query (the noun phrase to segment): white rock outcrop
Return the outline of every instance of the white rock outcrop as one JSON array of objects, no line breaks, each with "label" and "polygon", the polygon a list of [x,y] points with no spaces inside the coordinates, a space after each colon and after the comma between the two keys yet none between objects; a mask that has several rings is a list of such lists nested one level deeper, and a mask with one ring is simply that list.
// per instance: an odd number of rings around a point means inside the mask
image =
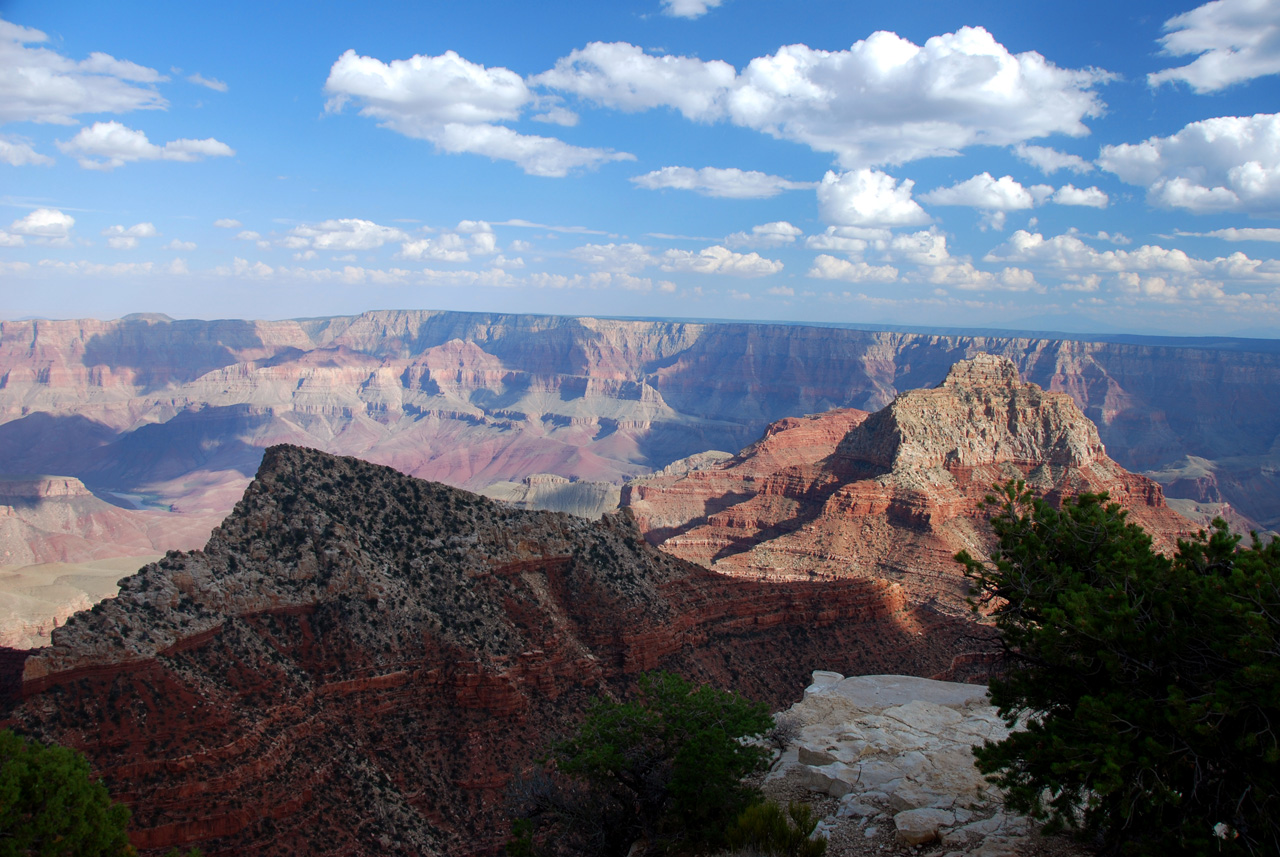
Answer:
[{"label": "white rock outcrop", "polygon": [[802,700],[778,716],[798,728],[798,736],[786,749],[769,777],[790,779],[811,790],[840,799],[837,816],[860,819],[867,826],[892,824],[900,845],[913,846],[941,843],[941,854],[1015,854],[1030,828],[1026,818],[1004,814],[1000,792],[975,769],[971,748],[987,740],[1001,740],[1010,731],[987,700],[986,687],[903,676],[864,676],[847,678],[828,671],[815,671]]}]

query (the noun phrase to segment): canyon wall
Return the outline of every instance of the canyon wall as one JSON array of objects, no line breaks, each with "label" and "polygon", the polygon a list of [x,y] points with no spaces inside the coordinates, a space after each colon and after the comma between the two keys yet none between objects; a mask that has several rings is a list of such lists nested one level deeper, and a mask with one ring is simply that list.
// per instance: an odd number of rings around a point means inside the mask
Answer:
[{"label": "canyon wall", "polygon": [[1174,495],[1217,509],[1221,503],[1268,528],[1280,525],[1280,447],[1280,354],[1274,341],[1125,338],[1103,341],[1010,335],[873,331],[799,325],[647,321],[388,310],[347,317],[285,321],[175,321],[153,316],[106,320],[0,322],[0,473],[42,473],[78,477],[101,498],[180,514],[227,513],[248,483],[266,446],[285,441],[355,455],[420,476],[475,490],[540,474],[619,484],[699,451],[740,449],[775,420],[842,407],[876,411],[904,390],[936,386],[954,361],[985,351],[1011,358],[1024,379],[1070,396],[1094,423],[1111,457],[1129,470],[1154,472]]},{"label": "canyon wall", "polygon": [[366,462],[289,446],[268,448],[255,479],[201,552],[172,553],[122,582],[120,595],[74,617],[53,633],[53,644],[31,654],[0,652],[0,687],[11,695],[1,724],[84,751],[115,797],[132,805],[134,845],[153,855],[198,844],[211,857],[221,855],[498,854],[507,829],[503,789],[553,737],[571,725],[594,695],[625,693],[640,672],[662,667],[781,706],[794,700],[812,669],[829,666],[847,673],[904,673],[952,678],[991,640],[985,630],[908,601],[901,586],[867,579],[769,584],[720,576],[649,547],[625,510],[595,521],[560,513],[523,511]]}]

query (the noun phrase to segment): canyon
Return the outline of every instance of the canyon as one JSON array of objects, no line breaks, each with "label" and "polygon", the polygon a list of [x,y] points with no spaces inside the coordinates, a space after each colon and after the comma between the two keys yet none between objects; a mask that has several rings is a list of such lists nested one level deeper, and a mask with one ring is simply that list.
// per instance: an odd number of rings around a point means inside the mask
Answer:
[{"label": "canyon", "polygon": [[373,311],[356,316],[280,321],[178,321],[147,315],[114,320],[0,321],[0,475],[43,474],[78,478],[99,497],[120,506],[182,514],[227,513],[243,491],[268,445],[292,442],[385,464],[413,475],[473,490],[542,474],[618,486],[697,452],[741,449],[779,419],[843,408],[877,411],[905,390],[936,386],[954,362],[984,352],[1010,358],[1025,380],[1068,395],[1095,424],[1110,454],[1122,467],[1160,479],[1171,497],[1237,513],[1267,529],[1280,525],[1280,490],[1274,477],[1280,452],[1280,345],[1270,340],[1116,337],[1094,341],[1041,334],[881,331],[801,325],[628,320],[424,311]]},{"label": "canyon", "polygon": [[802,325],[627,320],[423,311],[376,311],[355,316],[277,321],[181,320],[148,314],[113,320],[0,321],[0,481],[77,480],[89,494],[0,496],[0,611],[9,640],[42,641],[51,625],[109,591],[76,586],[99,562],[134,558],[134,568],[168,549],[196,549],[241,496],[269,445],[287,442],[360,458],[531,508],[550,508],[595,517],[615,506],[622,485],[698,453],[728,454],[751,443],[776,421],[840,409],[879,410],[904,391],[937,386],[953,363],[982,352],[1008,357],[1025,380],[1068,395],[1096,425],[1101,440],[1119,465],[1159,480],[1171,507],[1201,523],[1222,514],[1239,530],[1280,528],[1280,350],[1274,341],[1237,339],[1075,338],[990,332],[882,331]]},{"label": "canyon", "polygon": [[964,679],[993,646],[989,631],[910,599],[901,585],[867,579],[773,582],[727,578],[647,545],[627,509],[593,521],[563,513],[521,510],[352,458],[280,444],[269,448],[243,497],[200,552],[172,552],[123,581],[119,595],[69,619],[42,650],[3,653],[8,684],[3,725],[84,751],[113,794],[133,807],[133,844],[150,855],[197,845],[208,855],[498,854],[507,829],[503,789],[598,694],[623,695],[642,671],[663,667],[780,706],[792,701],[815,668]]},{"label": "canyon", "polygon": [[[1010,358],[979,353],[952,366],[938,386],[901,393],[877,413],[845,408],[778,420],[738,455],[698,452],[622,488],[622,508],[597,518],[522,508],[356,458],[288,444],[268,446],[238,502],[198,551],[171,551],[120,582],[119,594],[67,619],[42,649],[0,651],[0,725],[84,751],[113,795],[133,808],[132,841],[145,855],[198,845],[207,855],[499,854],[510,822],[505,789],[529,770],[548,740],[573,725],[595,696],[623,697],[646,670],[667,669],[783,708],[793,701],[815,668],[847,675],[910,675],[948,681],[982,680],[1000,656],[993,630],[969,613],[952,554],[959,544],[980,555],[990,548],[977,495],[1005,478],[1022,477],[1051,498],[1108,489],[1164,544],[1193,525],[1166,507],[1158,483],[1124,470],[1107,456],[1098,430],[1069,396],[1023,381]],[[557,476],[538,476],[521,485],[580,503],[585,485]],[[82,496],[84,487],[69,478],[38,481],[44,500]]]}]

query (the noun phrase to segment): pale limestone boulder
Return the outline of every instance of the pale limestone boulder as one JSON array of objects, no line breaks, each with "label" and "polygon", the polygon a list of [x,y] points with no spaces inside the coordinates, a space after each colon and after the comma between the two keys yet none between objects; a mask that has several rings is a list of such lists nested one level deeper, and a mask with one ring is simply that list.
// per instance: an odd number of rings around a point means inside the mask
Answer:
[{"label": "pale limestone boulder", "polygon": [[899,843],[917,845],[940,840],[945,848],[991,857],[1014,853],[1030,831],[1026,819],[1003,814],[999,791],[975,769],[971,747],[1007,736],[1009,728],[990,705],[984,687],[901,676],[868,676],[841,678],[838,673],[816,672],[803,698],[787,714],[801,728],[798,740],[784,752],[770,778],[794,778],[807,789],[841,798],[835,817],[870,819],[883,814],[893,815]]},{"label": "pale limestone boulder", "polygon": [[940,828],[954,824],[955,818],[953,814],[944,810],[929,808],[905,810],[894,815],[896,837],[899,843],[906,846],[916,846],[930,843],[938,839]]}]

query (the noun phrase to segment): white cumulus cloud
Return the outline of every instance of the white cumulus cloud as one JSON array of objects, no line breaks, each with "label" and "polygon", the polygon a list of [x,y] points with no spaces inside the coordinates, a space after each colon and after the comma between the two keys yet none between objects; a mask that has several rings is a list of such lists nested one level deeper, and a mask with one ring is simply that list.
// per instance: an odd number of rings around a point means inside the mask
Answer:
[{"label": "white cumulus cloud", "polygon": [[675,17],[679,17],[692,19],[697,18],[707,13],[709,9],[719,7],[724,0],[661,0],[663,14]]},{"label": "white cumulus cloud", "polygon": [[213,138],[201,139],[181,139],[169,142],[162,146],[151,143],[143,132],[131,129],[118,122],[95,122],[91,127],[81,129],[71,140],[58,142],[58,148],[66,154],[77,156],[79,163],[83,168],[109,171],[130,162],[142,160],[195,161],[203,157],[225,157],[235,155],[234,150],[226,144]]},{"label": "white cumulus cloud", "polygon": [[154,84],[166,79],[155,70],[99,52],[77,62],[44,47],[30,47],[48,41],[44,32],[0,20],[0,122],[25,121],[70,125],[75,123],[74,115],[85,113],[121,113],[142,109],[161,109],[167,106],[166,100],[155,90]]},{"label": "white cumulus cloud", "polygon": [[741,199],[755,199],[770,198],[784,191],[811,188],[815,186],[812,182],[797,182],[758,171],[746,171],[735,168],[719,168],[709,167],[698,169],[687,167],[669,166],[629,179],[638,186],[649,190],[668,189],[690,190],[705,196]]},{"label": "white cumulus cloud", "polygon": [[114,225],[102,230],[102,235],[107,237],[109,246],[115,249],[133,249],[137,247],[139,238],[156,237],[158,233],[154,225],[149,222],[142,222],[126,228],[122,225]]},{"label": "white cumulus cloud", "polygon": [[13,221],[10,226],[10,232],[18,236],[23,236],[33,239],[38,243],[47,243],[59,245],[69,244],[70,234],[75,222],[73,217],[57,209],[41,208],[32,211],[23,217]]},{"label": "white cumulus cloud", "polygon": [[1012,148],[1014,155],[1020,159],[1035,166],[1048,176],[1064,168],[1077,173],[1086,173],[1095,169],[1094,165],[1079,156],[1061,152],[1052,148],[1024,143],[1020,143]]},{"label": "white cumulus cloud", "polygon": [[872,169],[860,169],[839,174],[828,170],[817,190],[820,215],[829,225],[845,226],[886,227],[919,225],[930,222],[930,218],[912,197],[913,180],[905,179],[899,182],[888,174]]},{"label": "white cumulus cloud", "polygon": [[987,171],[947,188],[940,188],[921,195],[920,199],[928,204],[965,206],[1000,211],[1010,211],[1028,209],[1047,198],[1053,193],[1053,188],[1046,185],[1035,185],[1028,188],[1007,175],[995,180]]},{"label": "white cumulus cloud", "polygon": [[629,113],[662,107],[674,108],[687,118],[696,121],[712,121],[725,116],[724,100],[734,83],[737,72],[732,65],[720,60],[705,61],[691,57],[648,54],[640,47],[623,42],[593,42],[558,60],[552,69],[531,79],[535,85],[573,93],[584,100]]},{"label": "white cumulus cloud", "polygon": [[866,282],[892,282],[898,279],[899,270],[891,265],[872,265],[864,261],[848,261],[825,254],[819,254],[806,275],[813,278],[859,283]]},{"label": "white cumulus cloud", "polygon": [[594,167],[607,161],[633,160],[635,156],[610,150],[573,146],[555,138],[520,134],[498,122],[515,121],[535,99],[521,76],[506,68],[488,68],[467,60],[450,50],[439,56],[417,56],[388,63],[348,50],[333,65],[325,85],[328,112],[339,112],[349,103],[358,104],[360,115],[375,119],[381,126],[410,137],[427,140],[447,153],[471,153],[514,162],[530,175],[563,176],[573,169]]},{"label": "white cumulus cloud", "polygon": [[1194,212],[1239,212],[1268,213],[1280,210],[1280,114],[1259,114],[1241,117],[1218,117],[1190,123],[1172,136],[1151,138],[1140,143],[1103,146],[1097,164],[1127,183],[1147,187],[1147,200],[1158,207],[1183,209]]},{"label": "white cumulus cloud", "polygon": [[1153,86],[1176,81],[1186,82],[1197,92],[1214,92],[1236,83],[1280,72],[1280,5],[1270,0],[1215,0],[1166,20],[1164,27],[1168,33],[1159,40],[1165,53],[1175,56],[1197,56],[1190,64],[1149,74],[1148,81]]},{"label": "white cumulus cloud", "polygon": [[240,221],[232,218],[221,218],[214,221],[214,226],[220,228],[224,228],[231,229],[238,228],[243,225]]},{"label": "white cumulus cloud", "polygon": [[[374,249],[394,241],[405,241],[410,237],[400,229],[380,225],[371,221],[355,218],[340,218],[313,224],[303,224],[292,229],[280,243],[291,249],[311,248],[315,250],[337,252]],[[253,238],[259,237],[253,232]]]},{"label": "white cumulus cloud", "polygon": [[776,221],[753,226],[750,233],[742,232],[734,233],[726,237],[725,242],[730,247],[746,246],[769,247],[782,246],[795,243],[798,238],[803,235],[803,231],[787,221]]},{"label": "white cumulus cloud", "polygon": [[1034,51],[1013,55],[981,27],[968,27],[915,44],[891,32],[880,31],[842,51],[823,51],[797,43],[752,60],[740,72],[724,61],[672,55],[654,55],[628,43],[592,43],[559,60],[553,69],[530,79],[532,84],[574,94],[588,102],[631,112],[668,106],[694,121],[726,121],[832,154],[845,169],[901,163],[925,157],[954,154],[971,145],[1010,145],[1056,133],[1080,136],[1089,133],[1083,119],[1099,115],[1104,107],[1094,89],[1112,76],[1094,69],[1061,69]]},{"label": "white cumulus cloud", "polygon": [[722,245],[715,245],[699,251],[668,250],[663,253],[661,259],[661,269],[667,271],[686,271],[707,274],[723,274],[741,277],[759,277],[778,273],[784,267],[781,261],[764,258],[755,252],[743,254],[732,251]]},{"label": "white cumulus cloud", "polygon": [[1070,183],[1059,188],[1051,197],[1052,202],[1062,205],[1094,207],[1095,208],[1106,208],[1109,203],[1109,196],[1097,187],[1077,188]]},{"label": "white cumulus cloud", "polygon": [[33,165],[50,165],[54,163],[53,159],[35,151],[33,147],[26,141],[0,138],[0,161],[14,166]]},{"label": "white cumulus cloud", "polygon": [[654,258],[647,247],[634,243],[611,243],[604,244],[586,244],[572,249],[569,253],[570,257],[593,268],[618,273],[635,273],[655,263]]}]

